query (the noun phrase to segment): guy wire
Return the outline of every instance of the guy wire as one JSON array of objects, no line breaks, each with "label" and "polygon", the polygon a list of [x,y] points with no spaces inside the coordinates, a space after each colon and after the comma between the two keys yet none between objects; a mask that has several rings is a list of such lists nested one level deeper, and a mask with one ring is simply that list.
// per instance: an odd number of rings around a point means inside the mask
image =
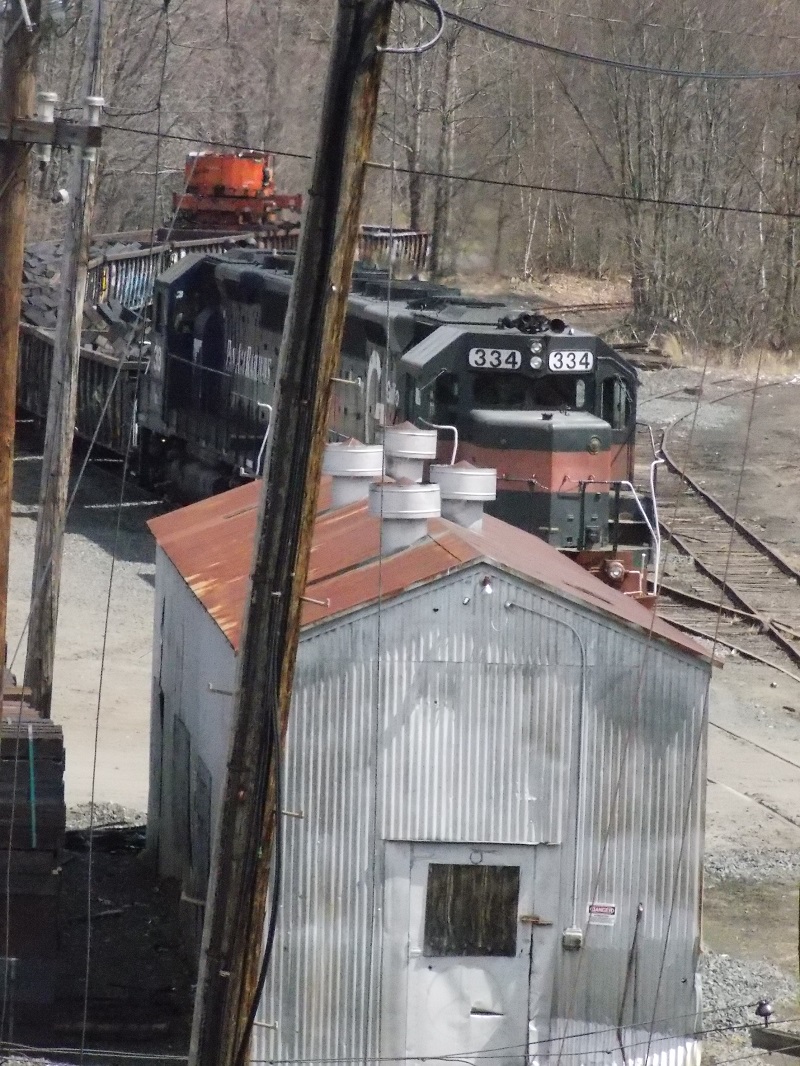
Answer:
[{"label": "guy wire", "polygon": [[[364,1066],[369,1062],[369,1048],[375,1030],[370,1018],[378,1018],[382,999],[382,991],[376,978],[375,942],[378,917],[378,837],[380,785],[380,749],[381,717],[385,710],[383,687],[385,683],[382,658],[383,650],[383,555],[384,485],[386,476],[385,430],[388,420],[389,390],[389,377],[392,364],[391,343],[391,301],[394,272],[393,253],[395,210],[395,160],[401,54],[395,54],[392,107],[391,166],[389,172],[389,254],[388,258],[385,315],[385,350],[374,401],[383,413],[381,421],[383,447],[379,498],[378,581],[376,613],[375,664],[374,669],[375,703],[373,723],[372,765],[372,797],[370,907],[369,912],[370,924],[367,961],[367,1005],[364,1015],[364,1026],[362,1040]],[[395,33],[396,41],[401,40],[405,19],[401,10]],[[379,937],[380,958],[377,967],[377,975],[382,973],[383,937]],[[369,393],[368,388],[365,397],[365,426],[369,417]],[[385,850],[380,861],[385,864]],[[378,428],[378,422],[373,418],[374,425]]]},{"label": "guy wire", "polygon": [[[85,965],[81,1033],[81,1065],[84,1060],[88,1015],[92,942],[92,895],[94,864],[94,839],[96,783],[100,722],[113,586],[122,520],[122,511],[125,495],[135,428],[133,422],[129,425],[116,516],[116,521],[108,580],[96,704],[91,781],[88,836],[86,935]],[[161,140],[159,135],[156,142],[151,219],[151,231],[155,233],[157,223],[160,165]],[[165,84],[170,42],[165,38],[160,75],[157,114],[157,133],[161,131],[161,100]],[[133,394],[137,394],[141,364],[141,358],[137,363]],[[103,0],[96,0],[99,5]]]}]

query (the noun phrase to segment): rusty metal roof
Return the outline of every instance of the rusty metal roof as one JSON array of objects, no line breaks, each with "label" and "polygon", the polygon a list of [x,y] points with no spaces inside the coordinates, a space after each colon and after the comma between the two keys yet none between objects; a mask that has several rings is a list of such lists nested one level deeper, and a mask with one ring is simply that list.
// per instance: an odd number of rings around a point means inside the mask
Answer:
[{"label": "rusty metal roof", "polygon": [[[485,561],[594,609],[633,629],[651,633],[694,656],[710,660],[710,655],[700,644],[659,618],[638,601],[610,587],[543,541],[494,517],[484,516],[482,532],[471,531],[439,517],[428,522],[428,537],[404,550],[380,559],[380,519],[369,515],[366,501],[330,511],[330,478],[322,478],[306,595],[319,603],[304,602],[301,624],[312,625],[369,603],[389,599],[408,589],[475,562]],[[156,541],[236,649],[249,590],[249,579],[258,514],[260,482],[254,482],[149,521]]]}]

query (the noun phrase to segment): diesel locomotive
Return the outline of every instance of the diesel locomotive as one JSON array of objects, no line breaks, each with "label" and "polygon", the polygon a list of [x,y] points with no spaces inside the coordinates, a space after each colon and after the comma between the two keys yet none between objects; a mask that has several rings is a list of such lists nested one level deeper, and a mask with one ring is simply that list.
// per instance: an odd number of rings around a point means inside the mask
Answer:
[{"label": "diesel locomotive", "polygon": [[[635,554],[634,568],[639,568],[650,544],[652,524],[647,495],[633,490],[637,379],[635,367],[599,337],[505,302],[470,298],[456,289],[417,280],[390,279],[384,271],[359,265],[354,272],[339,369],[334,380],[330,417],[332,439],[353,437],[370,444],[380,438],[384,426],[405,421],[439,430],[439,461],[466,461],[498,470],[498,493],[489,511],[622,580],[610,561]],[[139,391],[139,449],[144,477],[166,480],[183,499],[207,495],[260,473],[270,427],[282,330],[291,286],[293,260],[262,251],[238,249],[222,255],[187,256],[159,278],[155,285],[150,362]]]}]

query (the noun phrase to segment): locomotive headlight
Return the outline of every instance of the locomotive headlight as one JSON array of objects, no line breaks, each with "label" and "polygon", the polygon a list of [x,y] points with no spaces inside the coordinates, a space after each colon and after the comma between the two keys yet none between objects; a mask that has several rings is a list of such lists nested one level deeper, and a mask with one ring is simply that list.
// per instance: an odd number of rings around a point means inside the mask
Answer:
[{"label": "locomotive headlight", "polygon": [[588,451],[592,454],[598,454],[601,448],[601,443],[600,439],[596,436],[592,436],[589,441],[587,447]]},{"label": "locomotive headlight", "polygon": [[608,580],[614,584],[620,584],[624,579],[626,575],[626,570],[624,564],[618,559],[607,559],[603,561],[602,569]]},{"label": "locomotive headlight", "polygon": [[535,370],[541,369],[543,361],[541,355],[533,355],[530,359],[530,367]]},{"label": "locomotive headlight", "polygon": [[543,353],[543,342],[539,340],[532,340],[530,347],[532,354],[537,355]]}]

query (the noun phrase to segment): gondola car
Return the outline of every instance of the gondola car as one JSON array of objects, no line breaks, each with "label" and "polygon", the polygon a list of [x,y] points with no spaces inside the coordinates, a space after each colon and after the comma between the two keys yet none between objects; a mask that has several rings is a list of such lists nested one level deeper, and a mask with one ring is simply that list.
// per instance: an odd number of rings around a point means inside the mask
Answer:
[{"label": "gondola car", "polygon": [[[405,421],[439,429],[440,460],[464,460],[498,469],[498,496],[489,511],[618,576],[609,560],[634,551],[639,565],[649,545],[651,522],[647,497],[633,491],[637,375],[630,363],[597,336],[506,303],[464,297],[458,290],[425,282],[390,279],[380,270],[357,265],[348,306],[340,367],[334,383],[330,425],[332,435],[375,442],[384,425]],[[145,475],[167,481],[182,499],[207,495],[260,472],[271,419],[280,343],[294,261],[256,250],[236,250],[223,255],[188,256],[162,275],[155,284],[152,355],[139,398],[140,451]]]}]

